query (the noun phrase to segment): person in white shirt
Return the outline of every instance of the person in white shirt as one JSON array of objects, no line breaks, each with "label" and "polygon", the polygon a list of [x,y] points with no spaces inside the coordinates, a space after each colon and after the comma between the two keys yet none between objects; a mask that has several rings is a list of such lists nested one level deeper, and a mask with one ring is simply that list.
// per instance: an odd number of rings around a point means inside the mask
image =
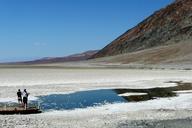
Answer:
[{"label": "person in white shirt", "polygon": [[22,94],[23,96],[23,100],[24,108],[27,109],[28,101],[28,96],[29,94],[26,90],[25,88],[24,91]]}]

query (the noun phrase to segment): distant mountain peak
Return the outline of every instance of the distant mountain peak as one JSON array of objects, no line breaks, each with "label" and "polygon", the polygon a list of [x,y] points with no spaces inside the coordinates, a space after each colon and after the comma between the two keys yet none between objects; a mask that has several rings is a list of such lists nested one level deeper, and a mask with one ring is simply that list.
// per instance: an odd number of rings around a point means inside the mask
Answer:
[{"label": "distant mountain peak", "polygon": [[55,63],[69,62],[74,61],[81,61],[89,59],[89,58],[98,52],[98,50],[91,50],[81,53],[71,55],[62,57],[45,57],[41,59],[29,61],[21,62],[15,62],[18,64],[40,64]]}]

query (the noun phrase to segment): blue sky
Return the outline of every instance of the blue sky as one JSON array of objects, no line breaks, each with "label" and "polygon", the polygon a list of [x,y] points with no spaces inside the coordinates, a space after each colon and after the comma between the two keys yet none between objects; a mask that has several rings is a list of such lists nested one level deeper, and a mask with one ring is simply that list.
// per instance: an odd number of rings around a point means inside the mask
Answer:
[{"label": "blue sky", "polygon": [[173,0],[0,0],[0,61],[13,61],[46,57],[63,56],[88,50],[97,49],[101,49],[121,34],[133,27],[159,9],[173,2]]}]

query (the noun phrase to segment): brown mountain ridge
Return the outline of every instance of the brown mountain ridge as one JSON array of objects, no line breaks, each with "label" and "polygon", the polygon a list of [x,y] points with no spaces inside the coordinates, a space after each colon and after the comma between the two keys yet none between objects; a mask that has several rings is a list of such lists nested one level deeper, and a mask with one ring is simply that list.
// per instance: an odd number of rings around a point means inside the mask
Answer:
[{"label": "brown mountain ridge", "polygon": [[113,41],[97,53],[90,58],[97,58],[111,56],[135,52],[152,48],[160,46],[163,46],[175,44],[187,40],[192,43],[191,39],[192,35],[192,0],[177,0],[165,8],[164,8],[156,12],[133,28],[129,30]]}]

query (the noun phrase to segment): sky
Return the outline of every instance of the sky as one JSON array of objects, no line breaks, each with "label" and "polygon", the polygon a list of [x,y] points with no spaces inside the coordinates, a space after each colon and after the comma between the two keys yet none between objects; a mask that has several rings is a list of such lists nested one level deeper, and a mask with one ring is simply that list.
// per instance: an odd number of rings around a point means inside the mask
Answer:
[{"label": "sky", "polygon": [[123,33],[133,27],[156,11],[170,4],[174,0],[0,0],[0,62],[13,61],[17,61],[35,59],[45,57],[57,57],[64,56],[89,50],[101,49]]}]

